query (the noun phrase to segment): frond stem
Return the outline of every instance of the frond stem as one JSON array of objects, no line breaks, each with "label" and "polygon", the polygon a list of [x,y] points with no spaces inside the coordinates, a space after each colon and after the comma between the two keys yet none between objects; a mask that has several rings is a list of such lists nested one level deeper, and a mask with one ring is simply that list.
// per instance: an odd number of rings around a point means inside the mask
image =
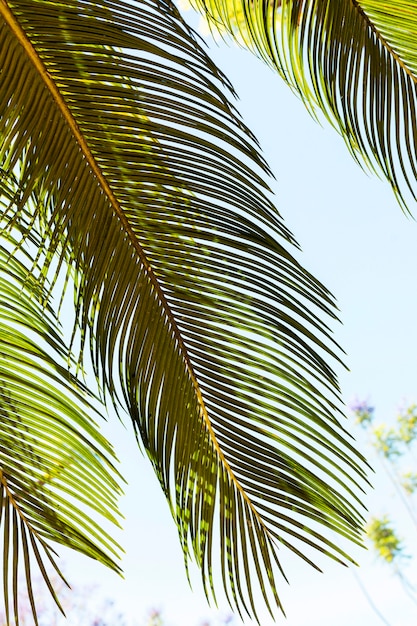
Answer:
[{"label": "frond stem", "polygon": [[370,19],[363,8],[361,6],[359,0],[351,0],[353,6],[363,18],[366,22],[371,31],[375,34],[377,38],[383,46],[415,84],[417,84],[417,78],[402,59],[392,46],[388,42],[376,26]]},{"label": "frond stem", "polygon": [[184,360],[194,387],[201,408],[203,420],[221,462],[230,478],[269,537],[269,532],[261,517],[233,472],[221,449],[211,423],[194,369],[191,362],[179,328],[157,277],[147,258],[146,254],[128,220],[120,204],[95,159],[78,125],[54,81],[35,49],[5,0],[0,0],[0,14],[21,45],[49,91],[83,153],[88,164],[109,200],[123,227],[128,235],[133,246],[137,252],[146,272],[160,299],[182,352]]}]

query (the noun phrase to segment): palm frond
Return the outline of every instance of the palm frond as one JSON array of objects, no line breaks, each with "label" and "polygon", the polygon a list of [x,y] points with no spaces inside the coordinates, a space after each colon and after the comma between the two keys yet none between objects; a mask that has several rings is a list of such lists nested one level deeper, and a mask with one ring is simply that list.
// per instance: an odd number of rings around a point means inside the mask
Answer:
[{"label": "palm frond", "polygon": [[[68,264],[75,277],[76,341],[80,341],[80,360],[89,345],[96,375],[113,399],[125,405],[161,483],[178,526],[186,562],[192,552],[200,565],[207,594],[214,593],[214,560],[218,552],[224,587],[232,606],[256,616],[254,589],[257,583],[268,606],[280,605],[277,589],[278,547],[280,542],[310,561],[302,546],[312,546],[338,560],[349,559],[331,537],[334,532],[359,543],[362,523],[358,493],[364,478],[364,461],[351,444],[339,420],[340,401],[336,377],[329,362],[338,362],[340,352],[326,323],[336,316],[332,296],[288,251],[294,242],[271,201],[267,180],[269,173],[256,142],[235,111],[228,82],[203,51],[171,1],[12,0],[0,2],[1,47],[0,135],[3,139],[2,165],[6,177],[19,170],[19,188],[5,214],[11,232],[18,227],[29,237],[31,223],[40,235],[37,280],[56,282],[56,268]],[[217,533],[221,544],[217,551],[213,543]],[[30,198],[37,198],[32,211]]]},{"label": "palm frond", "polygon": [[119,550],[115,542],[94,519],[98,515],[118,525],[117,502],[121,479],[114,467],[114,454],[110,445],[100,433],[91,418],[93,407],[91,394],[58,362],[67,352],[53,311],[43,306],[44,296],[38,282],[31,278],[31,259],[25,264],[10,255],[11,240],[8,236],[7,247],[0,247],[0,412],[2,425],[0,439],[0,518],[3,571],[2,577],[7,620],[9,624],[11,606],[18,624],[18,595],[21,578],[18,573],[23,570],[36,624],[36,606],[31,584],[31,565],[37,564],[50,590],[54,593],[48,570],[50,565],[62,576],[55,560],[55,552],[51,542],[57,542],[76,549],[118,571],[117,559]]},{"label": "palm frond", "polygon": [[416,200],[417,188],[417,46],[417,0],[399,0],[341,0],[335,3],[324,0],[196,0],[196,6],[206,14],[213,28],[228,31],[242,44],[256,52],[277,70],[294,91],[298,93],[314,115],[318,108],[341,133],[355,159],[385,177],[390,183],[403,209]]}]

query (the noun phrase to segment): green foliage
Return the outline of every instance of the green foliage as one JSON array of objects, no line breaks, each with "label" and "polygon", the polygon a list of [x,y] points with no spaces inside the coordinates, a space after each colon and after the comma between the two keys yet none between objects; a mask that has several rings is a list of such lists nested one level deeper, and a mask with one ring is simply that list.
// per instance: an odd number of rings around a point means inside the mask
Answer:
[{"label": "green foliage", "polygon": [[[413,525],[417,529],[417,514],[414,504],[414,495],[417,490],[417,476],[415,469],[414,445],[417,441],[416,422],[416,406],[414,404],[399,412],[393,426],[388,427],[383,424],[374,425],[372,420],[358,420],[362,427],[366,429],[369,435],[369,444],[376,452],[384,468],[386,477],[394,487],[397,500],[402,506],[403,513],[408,516]],[[402,584],[404,591],[412,602],[417,604],[414,586],[409,582],[404,570],[405,560],[410,560],[411,556],[407,551],[404,541],[398,533],[396,527],[397,507],[394,508],[391,501],[390,515],[372,516],[366,528],[368,538],[377,557],[389,565]],[[375,410],[365,402],[356,403],[351,407],[355,414],[360,418],[362,414],[374,416]],[[363,590],[378,617],[385,621],[365,590]],[[389,510],[390,502],[386,500],[383,505]],[[386,485],[383,492],[387,493]]]},{"label": "green foliage", "polygon": [[[32,612],[36,621],[31,567],[36,564],[54,594],[45,563],[58,571],[51,543],[61,543],[118,570],[118,551],[102,521],[117,523],[117,498],[122,482],[111,445],[102,437],[92,416],[105,412],[106,401],[130,415],[134,434],[154,467],[178,529],[186,566],[192,557],[200,567],[207,596],[215,595],[218,577],[230,603],[239,613],[257,617],[258,594],[272,613],[281,606],[276,575],[284,572],[277,551],[282,544],[316,567],[310,548],[343,562],[350,560],[334,534],[361,543],[361,499],[366,463],[350,443],[340,422],[341,402],[334,367],[342,361],[329,327],[337,315],[332,295],[298,262],[296,244],[272,202],[269,171],[256,141],[235,110],[233,89],[182,19],[172,0],[0,0],[0,316],[0,414],[4,425],[0,439],[0,486],[4,592],[7,623],[18,615],[19,571],[24,574]],[[319,108],[342,134],[354,158],[385,175],[403,206],[416,195],[417,159],[417,2],[400,0],[320,2],[296,0],[198,0],[213,25],[222,23],[240,42],[258,52],[302,98],[314,115]],[[379,454],[390,465],[416,442],[417,412],[413,406],[399,421],[397,429],[377,427],[372,434]],[[73,299],[73,318],[63,333],[58,315]],[[372,423],[373,411],[362,408],[357,417],[364,427]],[[382,535],[395,555],[395,535],[382,524]],[[83,374],[91,365],[97,383],[86,386]],[[412,473],[407,484],[414,491]]]},{"label": "green foliage", "polygon": [[417,440],[417,405],[413,404],[404,411],[400,413],[397,419],[398,425],[398,436],[401,441],[406,445],[410,445]]},{"label": "green foliage", "polygon": [[402,455],[406,452],[406,448],[411,446],[417,439],[417,405],[412,405],[404,411],[401,411],[397,417],[397,426],[388,428],[384,425],[379,425],[373,429],[373,444],[379,453],[383,455],[386,459],[392,460]]},{"label": "green foliage", "polygon": [[373,429],[373,444],[379,454],[390,460],[401,455],[401,452],[399,446],[401,440],[395,429],[386,427],[386,425],[382,424]]},{"label": "green foliage", "polygon": [[415,148],[417,141],[417,46],[417,0],[389,0],[382,2],[371,0],[340,0],[333,2],[302,0],[194,0],[194,4],[206,14],[212,30],[226,31],[240,44],[252,50],[278,72],[296,94],[300,96],[314,117],[319,109],[342,135],[348,148],[356,160],[387,178],[403,207],[416,199],[417,154]]},{"label": "green foliage", "polygon": [[375,409],[366,401],[356,402],[349,406],[354,415],[357,423],[366,430],[370,430],[372,444],[379,454],[391,461],[407,453],[409,448],[417,441],[417,405],[411,405],[404,410],[399,412],[396,421],[396,426],[390,427],[380,423],[372,428],[371,427],[374,421]]},{"label": "green foliage", "polygon": [[367,535],[371,542],[379,558],[389,563],[396,562],[405,556],[403,542],[397,535],[391,521],[388,516],[384,516],[381,518],[372,518],[366,528]]},{"label": "green foliage", "polygon": [[408,471],[402,475],[401,480],[401,484],[404,489],[408,495],[414,494],[417,490],[417,472]]},{"label": "green foliage", "polygon": [[[122,484],[111,445],[101,437],[92,417],[109,403],[130,416],[134,435],[152,463],[177,526],[186,564],[193,557],[201,570],[207,597],[220,585],[235,610],[255,617],[260,595],[272,614],[281,607],[277,578],[284,571],[277,552],[282,544],[316,567],[313,549],[343,563],[350,560],[336,535],[360,544],[363,524],[361,494],[365,481],[365,461],[350,442],[341,423],[340,394],[334,367],[342,361],[329,327],[337,317],[333,297],[296,259],[297,245],[271,200],[269,171],[256,141],[235,110],[233,90],[169,0],[0,0],[0,231],[2,286],[0,342],[1,418],[5,425],[1,437],[0,495],[3,499],[3,572],[7,622],[18,614],[19,572],[24,574],[35,621],[36,605],[31,585],[32,565],[37,565],[53,593],[46,567],[52,558],[52,541],[77,550],[118,571],[117,550],[104,523],[117,523],[116,497]],[[82,374],[92,367],[95,379],[86,385]],[[59,327],[63,310],[68,328]]]}]

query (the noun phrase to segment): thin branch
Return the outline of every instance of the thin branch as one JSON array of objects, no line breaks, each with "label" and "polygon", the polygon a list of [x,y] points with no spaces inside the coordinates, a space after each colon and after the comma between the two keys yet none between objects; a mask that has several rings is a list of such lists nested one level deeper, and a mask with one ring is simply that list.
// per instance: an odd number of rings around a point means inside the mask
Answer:
[{"label": "thin branch", "polygon": [[393,626],[385,618],[374,603],[372,598],[368,592],[365,586],[358,575],[354,569],[353,574],[355,578],[357,583],[366,599],[369,605],[382,622],[387,626]]}]

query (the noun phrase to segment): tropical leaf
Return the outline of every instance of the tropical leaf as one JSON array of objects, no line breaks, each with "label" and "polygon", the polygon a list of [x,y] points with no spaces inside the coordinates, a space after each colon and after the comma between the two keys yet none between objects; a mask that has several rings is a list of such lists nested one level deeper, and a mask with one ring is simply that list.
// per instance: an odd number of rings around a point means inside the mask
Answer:
[{"label": "tropical leaf", "polygon": [[0,412],[2,426],[0,440],[0,526],[2,534],[3,585],[7,622],[11,603],[18,624],[17,605],[21,568],[25,575],[27,588],[36,624],[36,607],[31,584],[31,567],[35,562],[40,569],[50,590],[54,594],[47,566],[51,565],[62,576],[55,561],[55,551],[51,542],[62,543],[102,562],[118,572],[118,548],[114,541],[93,518],[98,514],[118,525],[117,500],[122,480],[113,467],[114,454],[110,445],[100,434],[91,417],[93,411],[92,396],[58,361],[68,353],[59,331],[58,322],[51,309],[43,306],[45,295],[31,276],[32,261],[25,264],[10,255],[10,250],[0,246]]},{"label": "tropical leaf", "polygon": [[362,524],[358,491],[364,480],[364,461],[351,444],[339,421],[340,401],[336,377],[332,369],[340,354],[327,325],[336,314],[330,293],[302,267],[289,251],[295,243],[272,203],[267,183],[269,172],[255,140],[233,108],[230,84],[207,56],[171,1],[0,0],[1,31],[0,152],[5,197],[9,199],[4,214],[4,237],[24,236],[15,254],[35,244],[39,252],[30,276],[45,290],[48,282],[58,288],[63,270],[75,280],[75,322],[72,347],[79,346],[81,364],[89,346],[95,373],[105,393],[128,409],[138,436],[156,471],[177,524],[186,562],[192,554],[201,568],[206,594],[214,593],[216,553],[224,588],[231,604],[256,616],[256,586],[272,611],[271,599],[280,607],[275,573],[282,568],[277,553],[280,542],[310,562],[309,546],[343,562],[348,558],[333,538],[334,532],[359,543]]},{"label": "tropical leaf", "polygon": [[255,51],[278,71],[295,92],[299,94],[312,113],[319,108],[341,133],[355,159],[387,178],[403,208],[416,200],[417,156],[417,0],[342,0],[335,2],[324,0],[195,0],[195,5],[204,12],[213,28],[231,33],[237,41]]}]

